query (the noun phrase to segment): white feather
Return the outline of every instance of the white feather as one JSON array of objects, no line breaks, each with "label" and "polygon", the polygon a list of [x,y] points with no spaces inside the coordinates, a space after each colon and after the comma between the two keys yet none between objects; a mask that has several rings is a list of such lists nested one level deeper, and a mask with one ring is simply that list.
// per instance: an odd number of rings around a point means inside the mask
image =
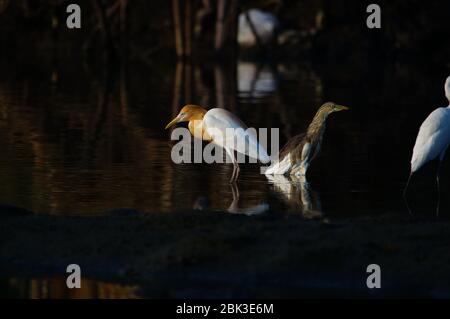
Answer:
[{"label": "white feather", "polygon": [[447,78],[445,84],[445,94],[447,98],[449,101],[450,103],[450,76],[448,77]]},{"label": "white feather", "polygon": [[[226,110],[221,108],[213,108],[206,113],[203,119],[207,134],[212,138],[213,142],[222,147],[229,150],[233,150],[265,163],[271,161],[264,147],[258,142],[257,137],[251,130],[246,131],[248,128],[238,117]],[[227,129],[234,129],[232,134],[228,134]]]},{"label": "white feather", "polygon": [[450,106],[446,108],[442,107],[435,110],[425,119],[420,128],[414,147],[411,162],[411,171],[412,173],[416,171],[426,163],[444,154],[450,142]]}]

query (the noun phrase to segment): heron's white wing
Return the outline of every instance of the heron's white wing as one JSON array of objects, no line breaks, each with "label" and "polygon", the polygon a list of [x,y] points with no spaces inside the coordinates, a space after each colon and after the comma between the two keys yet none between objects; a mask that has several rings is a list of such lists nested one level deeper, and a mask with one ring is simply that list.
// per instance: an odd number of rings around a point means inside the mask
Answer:
[{"label": "heron's white wing", "polygon": [[450,109],[441,107],[432,112],[421,125],[415,144],[411,161],[411,171],[414,172],[417,170],[427,162],[436,158],[445,151],[450,142]]},{"label": "heron's white wing", "polygon": [[213,142],[222,147],[237,151],[242,154],[266,163],[270,160],[264,147],[258,142],[256,134],[253,130],[248,130],[247,126],[235,115],[224,109],[219,108],[215,108],[208,111],[205,115],[203,119],[208,135],[212,138]]}]

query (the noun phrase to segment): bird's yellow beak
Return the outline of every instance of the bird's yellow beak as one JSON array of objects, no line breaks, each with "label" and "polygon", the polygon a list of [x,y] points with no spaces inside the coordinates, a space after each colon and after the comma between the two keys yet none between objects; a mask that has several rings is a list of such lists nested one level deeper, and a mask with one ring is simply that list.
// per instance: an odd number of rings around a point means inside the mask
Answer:
[{"label": "bird's yellow beak", "polygon": [[349,108],[345,106],[340,105],[336,105],[335,107],[335,111],[340,111],[349,110]]},{"label": "bird's yellow beak", "polygon": [[177,123],[179,122],[179,116],[176,117],[170,122],[166,125],[165,129],[167,129],[171,127]]}]

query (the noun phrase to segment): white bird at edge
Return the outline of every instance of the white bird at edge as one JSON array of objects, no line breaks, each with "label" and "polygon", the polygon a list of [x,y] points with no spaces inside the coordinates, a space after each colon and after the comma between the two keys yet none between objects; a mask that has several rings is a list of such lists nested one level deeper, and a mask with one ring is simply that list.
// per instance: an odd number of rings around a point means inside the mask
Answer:
[{"label": "white bird at edge", "polygon": [[[257,138],[237,116],[226,110],[221,108],[215,108],[208,110],[196,105],[186,105],[181,109],[179,113],[166,127],[166,129],[180,122],[189,122],[189,130],[192,135],[197,138],[214,143],[223,148],[231,159],[233,164],[233,172],[229,183],[236,182],[240,169],[234,151],[256,159],[264,163],[271,161],[264,147],[258,142]],[[227,129],[231,129],[231,136]]]},{"label": "white bird at edge", "polygon": [[[440,192],[439,172],[447,149],[450,142],[450,105],[446,107],[441,107],[434,110],[425,120],[420,127],[413,150],[410,174],[403,193],[409,212],[410,210],[406,200],[406,192],[412,176],[416,171],[420,169],[423,165],[432,160],[439,158],[438,167],[436,173],[436,178],[438,193],[438,199],[436,213],[439,214]],[[446,97],[450,103],[450,76],[446,80],[444,87]]]}]

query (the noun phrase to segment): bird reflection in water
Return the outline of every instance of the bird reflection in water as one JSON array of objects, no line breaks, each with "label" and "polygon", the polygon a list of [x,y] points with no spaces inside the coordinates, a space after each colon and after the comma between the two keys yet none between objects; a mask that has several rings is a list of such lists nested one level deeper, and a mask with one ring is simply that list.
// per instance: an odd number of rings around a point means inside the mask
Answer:
[{"label": "bird reflection in water", "polygon": [[[228,212],[234,214],[240,214],[249,216],[253,216],[263,214],[269,210],[269,204],[265,203],[245,208],[239,208],[239,200],[240,196],[239,189],[236,183],[230,183],[231,190],[233,199],[230,205],[226,210]],[[193,207],[194,210],[206,211],[211,209],[211,203],[208,197],[200,196],[195,200]]]},{"label": "bird reflection in water", "polygon": [[318,193],[311,189],[310,185],[304,176],[296,177],[293,175],[289,176],[281,175],[267,175],[269,182],[273,184],[274,191],[281,196],[284,202],[295,210],[301,211],[302,215],[305,219],[319,219],[323,217],[320,199]]}]

